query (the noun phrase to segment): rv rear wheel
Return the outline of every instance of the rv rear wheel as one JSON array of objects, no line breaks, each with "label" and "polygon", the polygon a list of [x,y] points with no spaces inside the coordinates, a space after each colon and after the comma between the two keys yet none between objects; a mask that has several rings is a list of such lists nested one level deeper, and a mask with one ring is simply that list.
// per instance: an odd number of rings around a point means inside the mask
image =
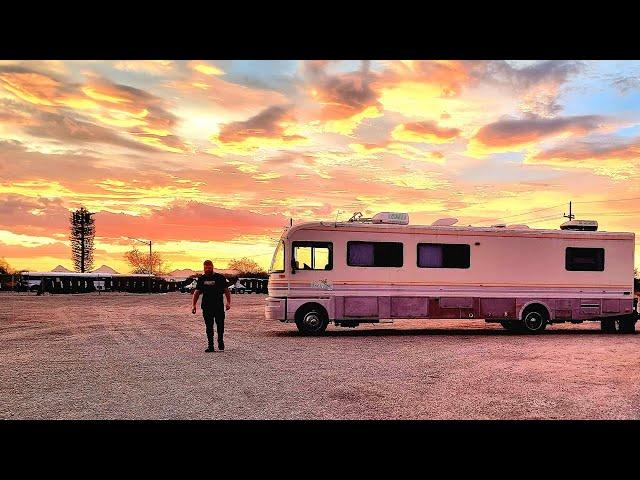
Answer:
[{"label": "rv rear wheel", "polygon": [[522,322],[522,326],[526,332],[535,333],[541,332],[545,329],[548,322],[547,315],[541,310],[536,309],[532,309],[524,313]]},{"label": "rv rear wheel", "polygon": [[318,335],[323,333],[326,329],[329,322],[327,314],[320,305],[310,305],[301,307],[296,313],[296,325],[299,331],[304,335]]},{"label": "rv rear wheel", "polygon": [[634,318],[629,318],[627,319],[623,318],[618,321],[618,332],[621,333],[635,333],[635,327],[636,319]]}]

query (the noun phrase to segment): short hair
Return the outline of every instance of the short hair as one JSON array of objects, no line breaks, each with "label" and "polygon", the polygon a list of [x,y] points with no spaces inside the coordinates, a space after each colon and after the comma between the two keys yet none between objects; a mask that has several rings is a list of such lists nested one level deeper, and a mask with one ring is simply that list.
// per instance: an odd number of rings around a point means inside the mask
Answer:
[{"label": "short hair", "polygon": [[213,266],[213,262],[210,260],[205,260],[203,263],[203,265],[209,265]]}]

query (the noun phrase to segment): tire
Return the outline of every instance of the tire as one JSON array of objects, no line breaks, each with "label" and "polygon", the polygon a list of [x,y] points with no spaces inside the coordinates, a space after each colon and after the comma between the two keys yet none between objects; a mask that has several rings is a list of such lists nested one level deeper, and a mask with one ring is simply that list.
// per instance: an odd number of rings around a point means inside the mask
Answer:
[{"label": "tire", "polygon": [[602,319],[601,322],[601,331],[604,333],[615,333],[616,331],[616,323],[615,319]]},{"label": "tire", "polygon": [[320,335],[325,331],[329,322],[326,312],[320,306],[310,305],[309,306],[303,307],[296,312],[296,325],[299,331],[304,335]]},{"label": "tire", "polygon": [[540,309],[532,309],[525,311],[522,321],[522,327],[525,332],[532,333],[537,333],[541,332],[545,329],[548,322],[548,316],[544,310]]},{"label": "tire", "polygon": [[503,328],[509,331],[513,331],[517,330],[518,325],[516,324],[521,322],[511,320],[501,321],[500,323]]},{"label": "tire", "polygon": [[635,333],[635,327],[636,319],[634,318],[630,318],[628,319],[620,319],[618,322],[618,332],[620,333],[627,334],[631,334]]}]

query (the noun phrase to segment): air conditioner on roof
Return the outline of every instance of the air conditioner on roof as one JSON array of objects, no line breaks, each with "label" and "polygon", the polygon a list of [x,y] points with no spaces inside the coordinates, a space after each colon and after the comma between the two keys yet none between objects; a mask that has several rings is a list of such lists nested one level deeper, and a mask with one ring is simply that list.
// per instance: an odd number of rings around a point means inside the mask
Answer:
[{"label": "air conditioner on roof", "polygon": [[597,231],[598,227],[598,222],[594,220],[572,220],[562,223],[559,229],[566,230],[591,231]]},{"label": "air conditioner on roof", "polygon": [[396,224],[407,225],[409,222],[409,217],[407,213],[391,212],[381,212],[372,217],[371,221],[372,223],[391,224]]},{"label": "air conditioner on roof", "polygon": [[435,221],[430,225],[433,226],[451,226],[457,223],[459,219],[453,218],[442,218]]}]

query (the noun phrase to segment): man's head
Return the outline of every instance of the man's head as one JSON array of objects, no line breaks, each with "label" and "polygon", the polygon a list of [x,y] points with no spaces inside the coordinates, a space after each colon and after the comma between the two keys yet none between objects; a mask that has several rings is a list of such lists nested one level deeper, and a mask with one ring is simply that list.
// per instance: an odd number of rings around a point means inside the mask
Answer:
[{"label": "man's head", "polygon": [[205,274],[212,274],[213,272],[213,264],[211,260],[205,260],[203,264]]}]

